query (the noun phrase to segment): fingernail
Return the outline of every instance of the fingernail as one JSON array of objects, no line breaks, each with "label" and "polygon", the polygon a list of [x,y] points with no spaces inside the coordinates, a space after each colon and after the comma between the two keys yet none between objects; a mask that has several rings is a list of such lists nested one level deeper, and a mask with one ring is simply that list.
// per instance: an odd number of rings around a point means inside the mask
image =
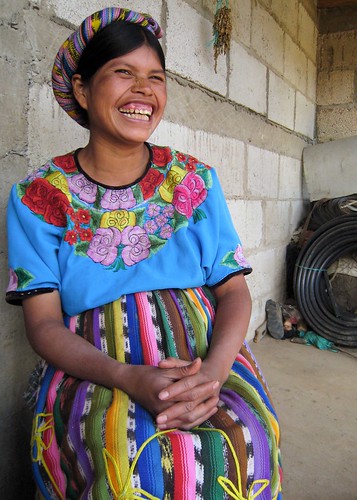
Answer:
[{"label": "fingernail", "polygon": [[158,416],[156,420],[157,424],[164,424],[167,420],[167,416],[165,415],[162,415]]},{"label": "fingernail", "polygon": [[214,381],[213,388],[213,389],[217,389],[219,387],[219,383],[217,380],[215,383]]},{"label": "fingernail", "polygon": [[166,391],[164,391],[160,393],[158,397],[159,397],[159,399],[163,400],[168,398],[169,397],[169,393]]}]

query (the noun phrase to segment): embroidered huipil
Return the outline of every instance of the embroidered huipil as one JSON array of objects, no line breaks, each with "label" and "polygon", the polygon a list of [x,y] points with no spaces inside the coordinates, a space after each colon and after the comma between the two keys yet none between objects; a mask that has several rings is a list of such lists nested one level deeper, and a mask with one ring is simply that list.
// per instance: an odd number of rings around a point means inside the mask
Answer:
[{"label": "embroidered huipil", "polygon": [[174,288],[185,289],[204,285],[215,286],[234,273],[252,271],[243,255],[241,243],[232,223],[215,171],[192,157],[164,147],[149,146],[151,151],[151,163],[142,178],[132,185],[116,188],[101,185],[88,178],[81,169],[74,153],[54,158],[23,181],[13,187],[8,208],[8,223],[10,279],[7,300],[13,302],[34,293],[54,289],[59,289],[64,312],[71,316],[83,311],[112,301],[125,294],[143,291]]}]

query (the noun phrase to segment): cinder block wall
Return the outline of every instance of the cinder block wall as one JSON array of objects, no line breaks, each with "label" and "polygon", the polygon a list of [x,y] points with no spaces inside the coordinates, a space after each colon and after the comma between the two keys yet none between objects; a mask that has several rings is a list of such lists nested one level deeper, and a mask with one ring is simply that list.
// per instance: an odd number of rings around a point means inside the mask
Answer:
[{"label": "cinder block wall", "polygon": [[320,11],[319,22],[318,51],[317,116],[317,142],[325,142],[357,135],[357,6],[350,6],[343,9],[328,9]]},{"label": "cinder block wall", "polygon": [[[149,12],[160,20],[165,32],[163,44],[167,57],[169,101],[164,119],[152,138],[153,142],[170,145],[194,155],[217,168],[234,221],[254,270],[248,281],[254,304],[249,339],[265,317],[264,304],[269,297],[280,301],[284,296],[285,249],[304,212],[304,201],[301,160],[303,148],[315,140],[316,61],[317,27],[314,0],[231,0],[233,31],[230,55],[219,57],[216,74],[214,70],[213,50],[210,44],[216,0],[123,0],[112,4]],[[0,195],[1,252],[0,281],[2,291],[7,287],[5,211],[10,186],[49,158],[85,144],[87,133],[68,118],[53,100],[50,84],[50,73],[55,53],[72,28],[91,12],[109,5],[105,0],[14,0],[1,5],[0,39],[2,50],[0,56],[2,128],[0,139],[1,176]],[[25,339],[21,310],[7,305],[3,301],[0,306],[1,373],[0,378],[0,475],[1,497],[5,499],[26,498],[30,480],[28,450],[29,414],[23,407],[22,394],[35,359]]]}]

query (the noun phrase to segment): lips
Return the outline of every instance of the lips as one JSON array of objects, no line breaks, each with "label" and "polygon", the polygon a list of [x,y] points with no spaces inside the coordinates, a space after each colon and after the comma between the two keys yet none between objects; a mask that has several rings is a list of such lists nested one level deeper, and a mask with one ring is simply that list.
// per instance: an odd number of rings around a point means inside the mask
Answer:
[{"label": "lips", "polygon": [[119,108],[119,112],[130,118],[142,121],[149,121],[152,114],[153,110],[152,106],[144,104],[139,104],[141,103],[135,104],[132,103]]}]

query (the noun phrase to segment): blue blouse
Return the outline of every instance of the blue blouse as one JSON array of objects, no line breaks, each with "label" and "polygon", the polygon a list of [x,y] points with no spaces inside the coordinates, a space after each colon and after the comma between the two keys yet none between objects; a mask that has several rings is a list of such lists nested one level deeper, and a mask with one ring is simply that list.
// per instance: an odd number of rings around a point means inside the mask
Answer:
[{"label": "blue blouse", "polygon": [[6,296],[8,303],[19,303],[28,296],[57,289],[61,297],[63,310],[69,317],[113,301],[125,294],[153,290],[175,288],[183,289],[206,285],[213,286],[221,283],[234,274],[251,272],[250,266],[244,257],[240,240],[234,228],[215,170],[192,157],[167,147],[147,145],[150,151],[150,160],[144,175],[130,186],[112,187],[99,184],[86,175],[79,165],[76,152],[54,158],[12,188],[8,208],[8,233],[10,280]]}]

